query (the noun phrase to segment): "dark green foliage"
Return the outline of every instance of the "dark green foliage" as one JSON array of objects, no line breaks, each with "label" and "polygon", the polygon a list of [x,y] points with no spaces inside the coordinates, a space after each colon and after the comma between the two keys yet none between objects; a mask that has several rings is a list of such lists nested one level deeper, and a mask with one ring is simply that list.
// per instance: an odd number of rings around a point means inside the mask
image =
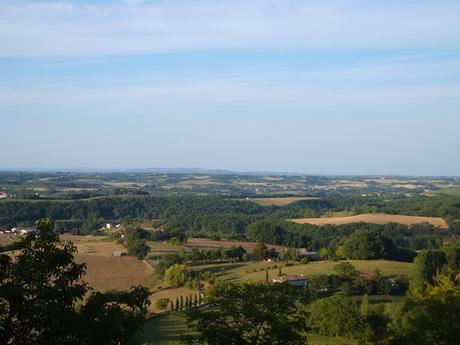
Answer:
[{"label": "dark green foliage", "polygon": [[149,254],[150,248],[147,244],[145,240],[132,240],[134,241],[127,242],[126,246],[128,255],[137,257],[140,260],[144,258]]},{"label": "dark green foliage", "polygon": [[252,254],[253,257],[257,260],[261,260],[273,258],[276,258],[278,255],[274,248],[268,249],[266,245],[262,243],[258,243],[254,248]]},{"label": "dark green foliage", "polygon": [[460,268],[460,246],[451,246],[445,249],[445,250],[448,268],[452,270],[453,271],[458,271]]},{"label": "dark green foliage", "polygon": [[363,336],[365,329],[365,323],[358,307],[351,299],[341,295],[336,295],[331,297],[318,300],[310,305],[309,310],[309,322],[314,330],[323,335],[336,336],[344,336],[354,338],[358,338]]},{"label": "dark green foliage", "polygon": [[180,309],[180,307],[179,298],[176,298],[175,305],[175,311],[179,311]]},{"label": "dark green foliage", "polygon": [[282,256],[282,259],[286,261],[297,261],[299,257],[298,256],[298,251],[294,248],[289,248],[285,250]]},{"label": "dark green foliage", "polygon": [[395,248],[393,242],[389,239],[375,232],[366,230],[358,230],[348,237],[344,242],[345,254],[347,258],[360,260],[379,259],[389,258],[393,256],[395,252]]},{"label": "dark green foliage", "polygon": [[156,308],[161,310],[165,310],[168,306],[170,303],[170,302],[169,298],[161,298],[157,300],[156,299],[155,306]]},{"label": "dark green foliage", "polygon": [[232,345],[258,344],[263,345],[289,345],[306,344],[306,339],[302,332],[304,328],[303,316],[297,309],[296,302],[298,298],[296,289],[289,286],[279,285],[274,286],[248,283],[239,285],[233,284],[225,284],[217,287],[215,300],[211,303],[210,308],[191,310],[188,315],[188,325],[200,334],[188,338],[186,342],[190,344],[198,344],[219,345],[223,344]]},{"label": "dark green foliage", "polygon": [[163,255],[156,266],[155,267],[155,273],[161,277],[163,277],[166,270],[170,267],[175,264],[179,264],[183,263],[183,259],[179,254],[173,253],[168,253],[164,255]]},{"label": "dark green foliage", "polygon": [[262,242],[274,244],[283,244],[286,234],[286,229],[276,222],[272,222],[264,220],[260,220],[250,224],[246,230],[246,235],[248,239],[257,242]]},{"label": "dark green foliage", "polygon": [[150,248],[147,244],[145,239],[148,235],[148,233],[142,229],[135,229],[129,228],[125,230],[125,238],[123,243],[127,249],[128,255],[136,257],[141,260],[147,256],[150,250]]},{"label": "dark green foliage", "polygon": [[85,264],[75,264],[73,260],[76,249],[71,243],[61,243],[58,237],[53,231],[53,224],[48,220],[43,220],[37,223],[38,228],[37,233],[16,244],[19,250],[15,256],[0,254],[0,343],[20,345],[37,344],[84,344],[128,344],[135,343],[134,336],[146,316],[146,307],[150,304],[148,290],[142,287],[133,288],[130,292],[92,293],[84,300],[89,288],[81,279],[85,272]]},{"label": "dark green foliage", "polygon": [[194,296],[193,302],[193,306],[196,307],[197,307],[198,303],[198,297],[196,293]]},{"label": "dark green foliage", "polygon": [[413,274],[411,281],[411,289],[423,289],[426,284],[433,284],[435,278],[437,274],[441,273],[442,268],[447,264],[447,260],[446,255],[443,251],[437,250],[422,250],[417,256],[414,262]]},{"label": "dark green foliage", "polygon": [[402,304],[397,304],[393,310],[392,315],[393,320],[389,326],[391,337],[390,345],[455,345],[459,343],[460,335],[460,275],[450,274],[451,275],[438,276],[433,285],[428,284],[425,290],[416,292],[415,294],[411,295]]}]

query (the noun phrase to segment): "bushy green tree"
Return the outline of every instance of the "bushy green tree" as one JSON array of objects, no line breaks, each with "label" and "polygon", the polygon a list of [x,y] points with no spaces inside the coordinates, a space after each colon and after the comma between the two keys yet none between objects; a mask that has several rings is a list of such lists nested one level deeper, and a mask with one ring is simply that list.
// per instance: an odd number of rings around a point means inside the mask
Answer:
[{"label": "bushy green tree", "polygon": [[164,278],[168,285],[172,287],[179,287],[184,285],[186,281],[188,276],[188,272],[185,266],[186,265],[181,265],[175,264],[167,269],[165,272]]},{"label": "bushy green tree", "polygon": [[309,308],[309,322],[312,328],[316,330],[320,334],[332,336],[342,336],[354,338],[358,338],[363,336],[365,329],[365,324],[359,309],[351,299],[341,295],[337,295],[327,298],[321,299],[311,304]]},{"label": "bushy green tree", "polygon": [[155,301],[155,307],[160,310],[165,310],[168,306],[170,303],[170,299],[168,298],[161,298]]},{"label": "bushy green tree", "polygon": [[254,344],[265,345],[303,345],[307,343],[304,333],[304,321],[303,316],[297,308],[298,291],[290,286],[280,285],[270,285],[247,283],[241,284],[223,284],[217,287],[216,298],[207,309],[192,309],[188,314],[188,324],[194,331],[198,332],[198,336],[189,336],[185,342],[190,344],[227,345],[250,345]]},{"label": "bushy green tree", "polygon": [[252,252],[252,255],[258,260],[262,260],[268,258],[269,254],[269,251],[266,245],[262,243],[257,243]]},{"label": "bushy green tree", "polygon": [[287,248],[284,252],[282,258],[283,260],[288,261],[297,261],[298,259],[298,251],[294,248]]}]

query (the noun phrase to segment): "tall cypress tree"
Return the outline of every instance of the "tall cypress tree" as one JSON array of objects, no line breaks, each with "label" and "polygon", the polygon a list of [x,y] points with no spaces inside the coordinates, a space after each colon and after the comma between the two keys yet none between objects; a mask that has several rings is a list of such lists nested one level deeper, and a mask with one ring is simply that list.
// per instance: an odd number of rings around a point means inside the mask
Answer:
[{"label": "tall cypress tree", "polygon": [[184,300],[182,294],[180,297],[180,310],[183,310],[184,308]]},{"label": "tall cypress tree", "polygon": [[198,297],[196,293],[194,296],[193,306],[196,308],[198,303]]},{"label": "tall cypress tree", "polygon": [[179,303],[179,299],[180,298],[176,297],[175,307],[175,311],[179,311],[180,309],[179,310],[180,306]]}]

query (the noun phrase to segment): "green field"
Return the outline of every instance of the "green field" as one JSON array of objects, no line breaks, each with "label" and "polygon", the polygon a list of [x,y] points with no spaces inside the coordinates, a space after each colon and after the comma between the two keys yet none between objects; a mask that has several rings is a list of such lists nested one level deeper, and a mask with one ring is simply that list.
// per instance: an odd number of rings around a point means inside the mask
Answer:
[{"label": "green field", "polygon": [[[182,313],[174,313],[148,319],[143,329],[143,334],[140,336],[141,344],[145,343],[159,345],[174,345],[178,344],[181,337],[188,334],[192,334],[192,332],[187,329],[185,315]],[[334,337],[323,336],[315,334],[308,334],[307,337],[309,345],[353,345],[356,343],[349,339]]]},{"label": "green field", "polygon": [[184,313],[173,313],[148,319],[143,328],[143,332],[140,336],[140,344],[148,343],[158,345],[170,345],[177,344],[180,339],[183,335],[191,334],[186,325],[186,319]]},{"label": "green field", "polygon": [[451,188],[446,188],[430,192],[430,193],[435,194],[443,194],[455,196],[460,197],[460,187],[453,187]]},{"label": "green field", "polygon": [[[283,263],[252,262],[254,263],[236,263],[224,264],[206,265],[191,267],[196,271],[210,271],[223,274],[222,279],[236,282],[243,281],[248,281],[259,282],[265,280],[265,267],[272,267]],[[404,274],[409,275],[413,263],[399,262],[395,261],[377,260],[373,261],[355,260],[348,261],[354,265],[356,269],[363,273],[372,273],[378,268],[384,276],[395,276]],[[282,268],[282,273],[290,275],[303,275],[307,276],[323,274],[330,274],[334,273],[333,267],[339,262],[329,261],[319,261],[305,264]],[[269,277],[272,278],[276,277],[278,273],[278,268],[271,268],[269,271]]]},{"label": "green field", "polygon": [[151,249],[149,255],[156,255],[160,256],[165,254],[168,253],[179,253],[181,249],[187,250],[191,250],[187,248],[182,246],[178,246],[171,244],[167,242],[152,241],[148,241],[147,243]]}]

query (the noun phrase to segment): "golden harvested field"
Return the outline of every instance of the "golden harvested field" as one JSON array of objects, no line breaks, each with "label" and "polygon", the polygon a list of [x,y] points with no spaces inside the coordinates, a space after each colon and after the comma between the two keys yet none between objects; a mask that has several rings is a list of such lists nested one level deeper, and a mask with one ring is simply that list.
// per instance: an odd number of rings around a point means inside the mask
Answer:
[{"label": "golden harvested field", "polygon": [[87,242],[75,243],[79,252],[75,255],[75,261],[79,263],[87,263],[87,272],[83,279],[92,287],[97,290],[103,291],[116,290],[126,290],[136,285],[143,285],[147,287],[152,287],[155,282],[155,277],[153,273],[153,269],[143,261],[135,258],[126,256],[120,257],[114,257],[112,253],[117,250],[126,251],[123,247],[113,242],[93,242],[89,241]]},{"label": "golden harvested field", "polygon": [[[257,243],[256,242],[234,241],[225,240],[217,241],[205,238],[188,238],[187,241],[187,247],[193,248],[208,249],[215,249],[220,247],[229,248],[233,246],[242,246],[245,250],[249,252],[253,251],[253,250]],[[266,244],[268,248],[273,248],[279,252],[284,251],[287,247],[283,246]]]},{"label": "golden harvested field", "polygon": [[304,224],[324,225],[329,224],[345,224],[358,222],[362,222],[380,224],[384,224],[392,222],[407,225],[412,225],[422,223],[428,223],[440,228],[446,229],[448,226],[447,222],[442,218],[430,217],[414,216],[400,215],[377,213],[370,213],[368,214],[364,214],[352,216],[336,217],[311,218],[291,219],[294,223]]},{"label": "golden harvested field", "polygon": [[294,202],[305,200],[312,200],[319,199],[316,197],[279,197],[275,198],[254,198],[248,199],[262,206],[282,206],[287,205]]}]

